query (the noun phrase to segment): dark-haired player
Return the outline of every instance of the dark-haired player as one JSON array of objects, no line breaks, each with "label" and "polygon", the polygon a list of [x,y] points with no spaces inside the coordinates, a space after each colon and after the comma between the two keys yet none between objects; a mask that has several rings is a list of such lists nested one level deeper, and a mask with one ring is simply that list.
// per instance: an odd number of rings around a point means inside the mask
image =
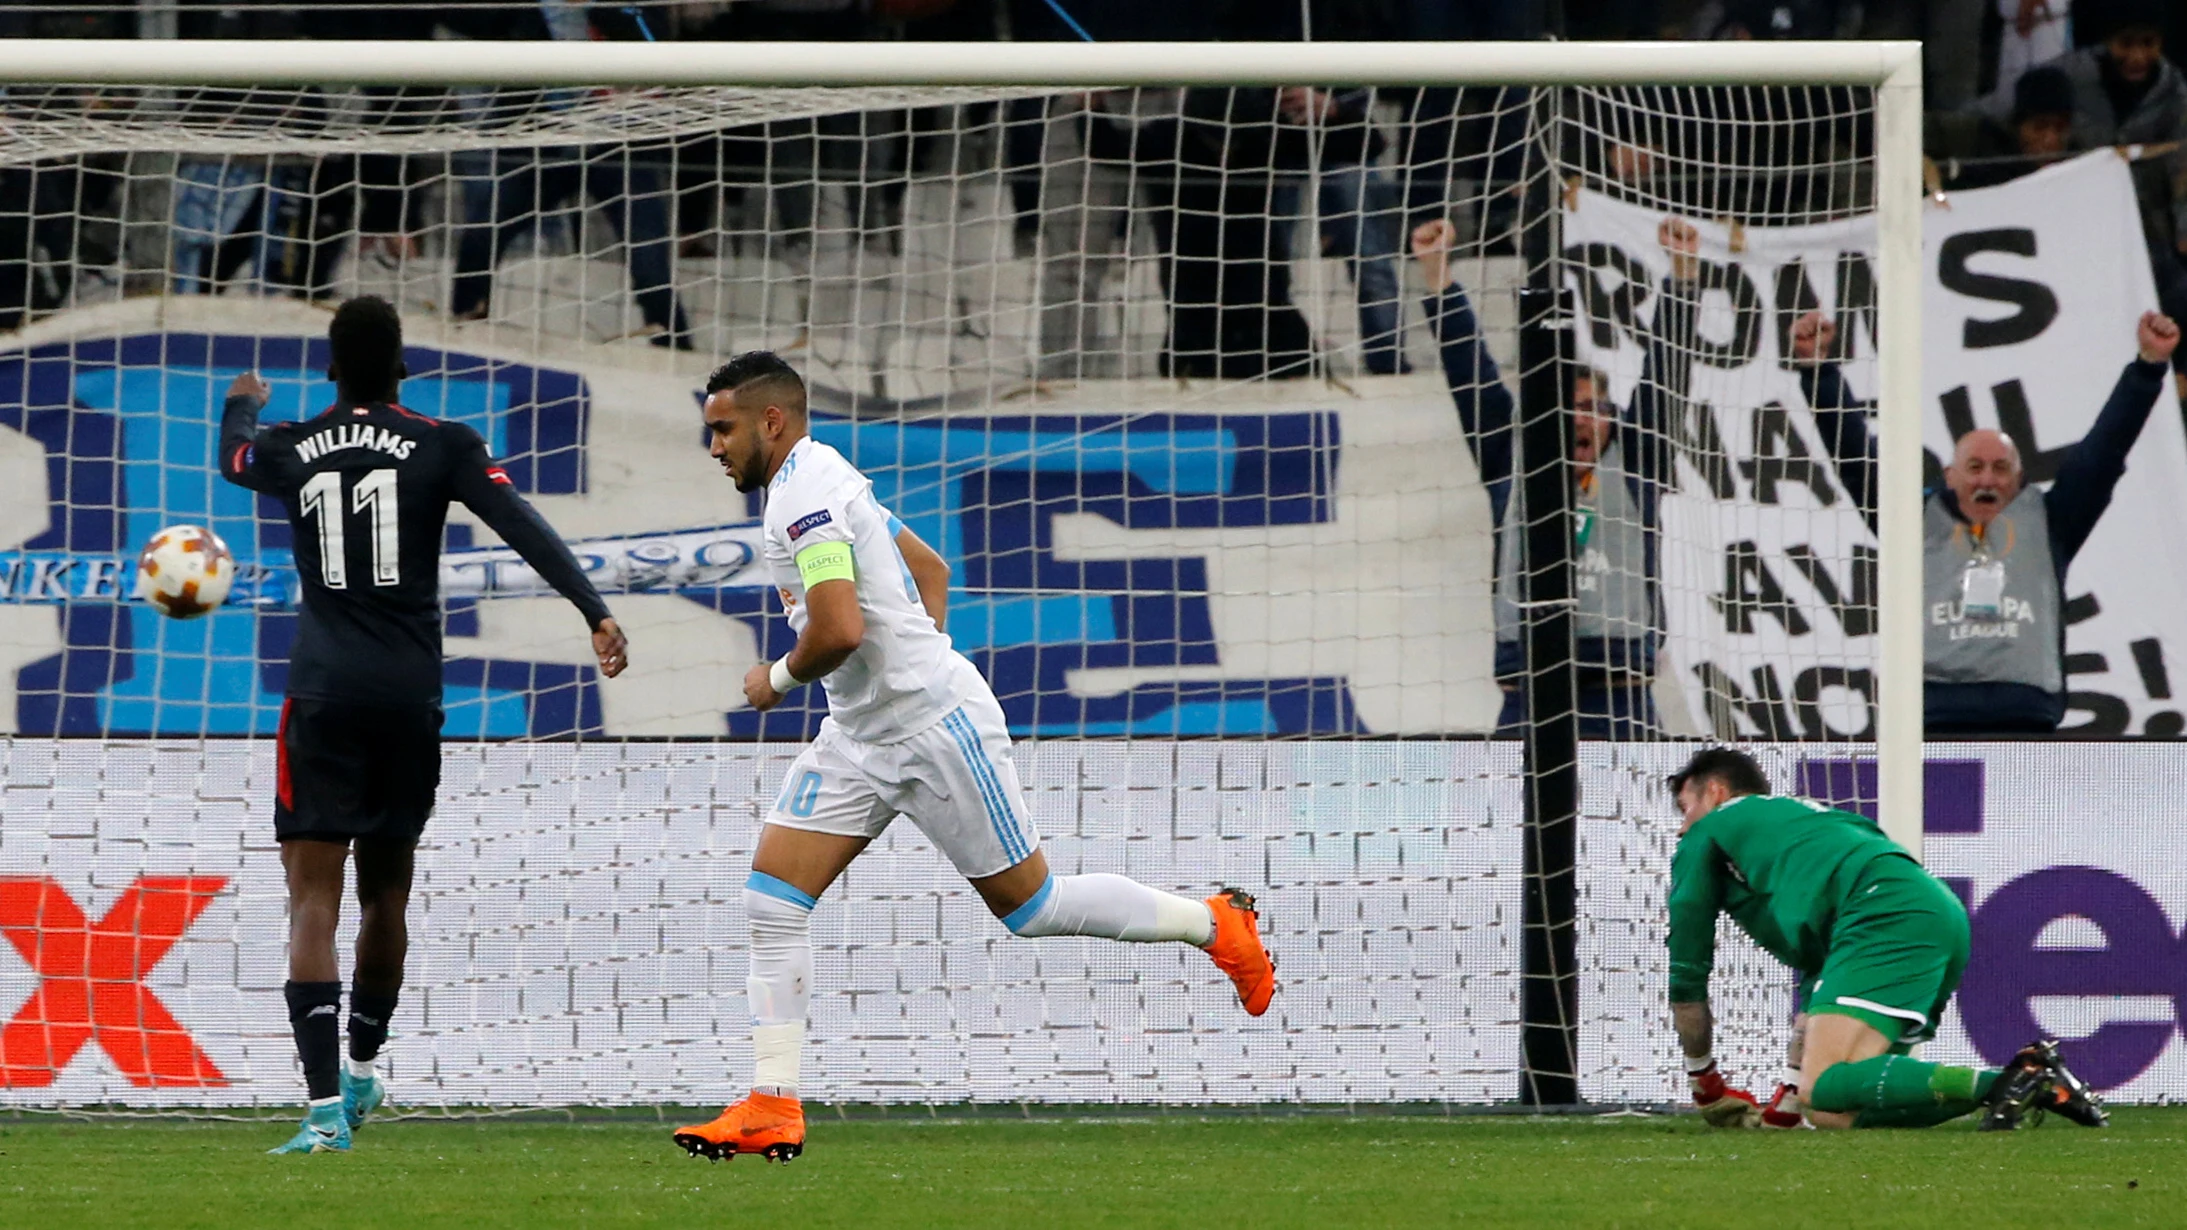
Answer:
[{"label": "dark-haired player", "polygon": [[782,659],[750,668],[744,694],[755,710],[768,711],[796,687],[819,680],[830,708],[816,739],[793,763],[760,835],[743,898],[751,930],[747,993],[753,1029],[754,1091],[710,1123],[680,1128],[673,1139],[689,1151],[718,1159],[746,1152],[784,1161],[801,1152],[805,1133],[798,1084],[812,974],[810,916],[819,896],[898,814],[906,814],[953,863],[1005,927],[1019,936],[1092,936],[1134,942],[1182,942],[1201,946],[1231,979],[1248,1014],[1265,1013],[1275,988],[1272,965],[1258,936],[1252,897],[1232,889],[1198,902],[1112,874],[1051,875],[1026,811],[1002,710],[985,680],[944,633],[949,569],[947,563],[877,501],[867,480],[840,453],[808,436],[806,389],[795,370],[771,352],[750,352],[721,367],[709,380],[703,411],[713,455],[741,491],[766,490],[762,547],[798,642]]},{"label": "dark-haired player", "polygon": [[[302,1128],[274,1153],[340,1151],[384,1094],[374,1068],[402,982],[414,849],[434,804],[440,773],[442,628],[438,586],[440,553],[448,507],[460,501],[584,615],[603,676],[614,677],[626,666],[626,639],[565,543],[516,492],[473,428],[416,414],[396,404],[404,369],[400,318],[387,301],[364,296],[342,304],[329,329],[337,402],[314,419],[258,427],[268,387],[252,372],[237,377],[226,398],[217,463],[227,480],[282,500],[291,526],[302,600],[279,731],[275,821],[290,896],[289,979],[283,989],[311,1102]],[[350,1062],[338,1064],[336,933],[347,859],[354,847],[361,912],[348,1017]]]},{"label": "dark-haired player", "polygon": [[2001,1071],[1928,1063],[1910,1057],[1910,1046],[1934,1036],[1939,1018],[1957,987],[1970,951],[1967,914],[1956,896],[1866,817],[1799,798],[1770,795],[1767,778],[1751,757],[1730,748],[1708,748],[1668,781],[1685,821],[1673,862],[1669,904],[1669,996],[1692,1092],[1711,1124],[1754,1126],[1759,1120],[1750,1095],[1728,1088],[1713,1059],[1713,1020],[1706,997],[1719,913],[1730,913],[1757,944],[1791,967],[1805,972],[1801,1087],[1811,1122],[1820,1127],[1927,1127],[1983,1109],[1982,1130],[2010,1130],[2042,1110],[2094,1127],[2107,1121],[2101,1100],[2064,1066],[2052,1041],[2025,1046]]}]

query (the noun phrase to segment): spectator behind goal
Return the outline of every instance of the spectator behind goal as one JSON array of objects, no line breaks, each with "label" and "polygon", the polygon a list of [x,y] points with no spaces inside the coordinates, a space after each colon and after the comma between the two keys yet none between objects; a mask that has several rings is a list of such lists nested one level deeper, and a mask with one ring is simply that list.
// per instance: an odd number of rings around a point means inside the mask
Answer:
[{"label": "spectator behind goal", "polygon": [[[1671,461],[1663,424],[1687,382],[1698,299],[1698,231],[1681,219],[1665,219],[1657,233],[1673,271],[1662,283],[1653,325],[1645,332],[1646,364],[1628,405],[1621,413],[1611,399],[1606,376],[1576,370],[1570,392],[1574,494],[1574,651],[1580,738],[1619,740],[1645,737],[1661,728],[1652,690],[1663,621],[1657,581],[1659,508]],[[1415,228],[1411,241],[1430,295],[1425,307],[1460,423],[1487,493],[1498,536],[1495,612],[1497,677],[1505,698],[1496,733],[1515,738],[1527,721],[1519,586],[1522,538],[1529,520],[1513,478],[1514,401],[1484,343],[1474,310],[1448,264],[1457,229],[1440,219]]]},{"label": "spectator behind goal", "polygon": [[[2137,326],[2137,358],[2126,365],[2090,432],[2067,451],[2048,490],[2026,486],[2021,456],[2009,437],[1987,428],[1960,436],[1940,488],[1929,491],[1924,504],[1924,727],[1930,736],[2052,732],[2065,714],[2065,573],[2105,510],[2156,399],[2180,336],[2177,324],[2157,312],[2146,312]],[[1866,419],[1868,404],[1854,401],[1830,355],[1835,326],[1813,311],[1794,323],[1791,357],[1845,486],[1874,529],[1878,467]]]}]

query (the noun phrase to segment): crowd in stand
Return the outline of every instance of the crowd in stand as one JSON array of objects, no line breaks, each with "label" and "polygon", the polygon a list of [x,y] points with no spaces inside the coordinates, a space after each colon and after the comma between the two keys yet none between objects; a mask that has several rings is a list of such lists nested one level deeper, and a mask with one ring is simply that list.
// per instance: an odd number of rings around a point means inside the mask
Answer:
[{"label": "crowd in stand", "polygon": [[[1027,0],[464,0],[435,4],[178,2],[0,10],[0,36],[751,40],[1260,40],[1614,38],[1923,38],[1931,149],[1943,189],[1996,183],[2082,149],[2136,142],[2148,148],[2135,170],[2159,294],[2174,316],[2187,309],[2187,85],[2175,58],[2187,53],[2187,6],[2158,0],[1669,0],[1312,0],[1308,3]],[[1457,184],[1479,195],[1475,236],[1491,243],[1517,204],[1492,186],[1516,174],[1515,91],[1298,89],[1110,92],[1017,102],[998,109],[1022,250],[1038,256],[1045,374],[1100,374],[1114,365],[1086,317],[1138,215],[1159,252],[1171,333],[1163,366],[1174,374],[1240,378],[1307,371],[1314,344],[1292,297],[1286,260],[1300,219],[1318,218],[1322,252],[1347,259],[1357,290],[1362,371],[1407,371],[1397,278],[1404,234],[1444,212]],[[864,112],[755,126],[683,143],[671,167],[643,152],[565,147],[462,155],[444,167],[453,316],[486,316],[499,260],[539,213],[574,201],[617,202],[603,213],[622,241],[633,297],[658,345],[690,346],[690,324],[673,288],[674,258],[710,249],[725,196],[758,189],[768,244],[809,240],[816,183],[847,183],[852,227],[884,236],[901,220],[904,169],[937,157],[964,116]],[[176,233],[163,265],[176,292],[211,291],[253,263],[262,282],[313,298],[330,295],[343,257],[398,261],[420,250],[424,169],[417,159],[367,154],[293,163],[177,158],[164,210]],[[38,251],[55,267],[103,263],[55,257],[113,241],[81,223],[116,197],[125,170],[108,158],[1,170],[0,213],[0,329],[67,300],[62,275],[35,276]],[[1767,151],[1728,148],[1730,161],[1815,163],[1800,141],[1866,146],[1862,117],[1821,95],[1816,116],[1732,125]],[[1611,179],[1646,179],[1668,151],[1616,136],[1618,116],[1605,115],[1606,138],[1575,154]],[[1758,180],[1773,195],[1692,203],[1694,213],[1767,213],[1819,194],[1789,171]],[[381,88],[367,97],[391,125],[444,104],[420,92]],[[1655,144],[1678,141],[1677,100],[1648,99]],[[1697,105],[1715,126],[1737,106]]]}]

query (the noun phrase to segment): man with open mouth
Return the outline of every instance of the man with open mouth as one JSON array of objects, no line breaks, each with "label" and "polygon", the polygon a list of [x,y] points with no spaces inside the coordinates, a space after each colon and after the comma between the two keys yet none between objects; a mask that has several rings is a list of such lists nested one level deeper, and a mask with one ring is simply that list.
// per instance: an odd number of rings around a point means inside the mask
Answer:
[{"label": "man with open mouth", "polygon": [[[2158,396],[2181,332],[2172,319],[2153,311],[2142,315],[2136,329],[2137,356],[2127,363],[2090,432],[2058,458],[2048,489],[2030,486],[2015,442],[2002,432],[1982,428],[1959,436],[1941,486],[1927,493],[1924,515],[1925,730],[1931,736],[2054,732],[2064,714],[2064,576],[2105,510]],[[1853,400],[1831,356],[1834,328],[1817,312],[1795,322],[1791,347],[1808,397],[1848,490],[1874,529],[1877,468],[1864,405]]]}]

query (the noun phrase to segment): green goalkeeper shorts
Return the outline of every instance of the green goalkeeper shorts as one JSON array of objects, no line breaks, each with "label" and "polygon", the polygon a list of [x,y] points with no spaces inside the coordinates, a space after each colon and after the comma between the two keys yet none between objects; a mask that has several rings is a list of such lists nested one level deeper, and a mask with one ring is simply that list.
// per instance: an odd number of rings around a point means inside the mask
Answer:
[{"label": "green goalkeeper shorts", "polygon": [[1968,916],[1957,896],[1910,859],[1889,855],[1872,861],[1858,871],[1853,886],[1837,916],[1826,961],[1808,987],[1806,1012],[1848,1015],[1867,1023],[1890,1040],[1895,1051],[1935,1036],[1939,1020],[1961,980],[1970,952]]}]

